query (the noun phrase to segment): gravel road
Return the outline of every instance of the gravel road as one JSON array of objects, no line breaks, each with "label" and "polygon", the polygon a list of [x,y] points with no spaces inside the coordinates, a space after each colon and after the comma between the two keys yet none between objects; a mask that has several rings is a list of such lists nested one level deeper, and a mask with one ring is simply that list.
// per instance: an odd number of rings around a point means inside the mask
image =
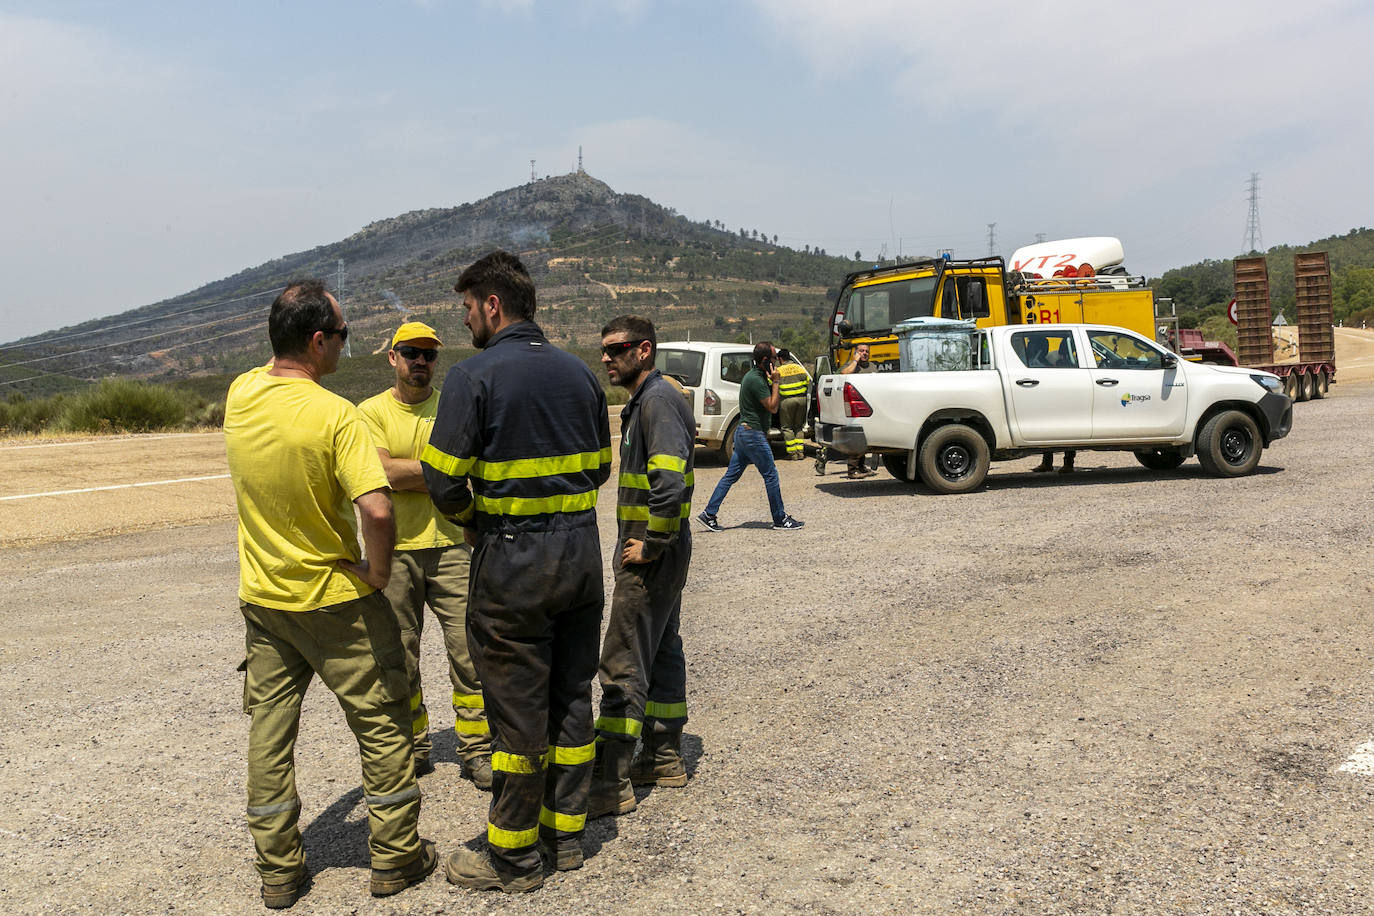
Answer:
[{"label": "gravel road", "polygon": [[[882,476],[866,481],[814,476],[810,462],[781,464],[787,508],[808,525],[795,534],[770,531],[762,486],[751,472],[725,501],[720,535],[698,531],[682,621],[689,663],[688,787],[644,792],[635,814],[590,825],[584,869],[550,876],[541,892],[516,898],[457,890],[439,876],[382,902],[370,899],[356,751],[333,698],[318,684],[307,700],[297,758],[312,888],[292,912],[311,913],[873,913],[1369,913],[1374,774],[1339,769],[1373,734],[1370,454],[1374,453],[1374,383],[1342,381],[1326,400],[1296,406],[1296,430],[1266,453],[1257,474],[1237,481],[1206,478],[1193,460],[1175,472],[1146,472],[1128,455],[1081,452],[1074,476],[1030,474],[1034,459],[996,465],[984,491],[940,498]],[[209,481],[0,502],[0,544],[0,575],[0,688],[9,699],[0,733],[0,792],[11,811],[0,823],[0,911],[18,913],[262,913],[242,810],[247,721],[240,711],[242,624],[235,602],[234,524],[219,506],[227,481]],[[488,797],[460,778],[450,731],[436,734],[437,772],[423,779],[422,831],[448,852],[482,834]],[[214,436],[153,442],[116,462],[146,480],[216,475]],[[432,624],[425,636],[425,676],[432,693],[444,693],[443,649]],[[702,506],[723,467],[700,452],[696,504]],[[8,495],[49,491],[39,460],[26,481],[0,484]],[[32,529],[61,514],[66,541],[40,544]],[[56,464],[87,460],[75,447],[44,452]],[[157,511],[133,533],[89,537]],[[614,513],[602,512],[603,545],[610,552]],[[77,487],[101,483],[96,462]]]}]

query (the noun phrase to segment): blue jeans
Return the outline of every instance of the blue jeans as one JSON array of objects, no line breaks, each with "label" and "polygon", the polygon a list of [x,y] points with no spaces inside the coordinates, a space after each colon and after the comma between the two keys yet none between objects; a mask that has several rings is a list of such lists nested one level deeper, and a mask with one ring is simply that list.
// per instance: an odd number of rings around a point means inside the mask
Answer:
[{"label": "blue jeans", "polygon": [[774,523],[781,523],[786,517],[780,490],[779,480],[771,448],[764,433],[741,425],[736,428],[733,453],[727,471],[717,485],[705,510],[707,515],[715,517],[729,489],[738,481],[747,465],[754,464],[763,478]]}]

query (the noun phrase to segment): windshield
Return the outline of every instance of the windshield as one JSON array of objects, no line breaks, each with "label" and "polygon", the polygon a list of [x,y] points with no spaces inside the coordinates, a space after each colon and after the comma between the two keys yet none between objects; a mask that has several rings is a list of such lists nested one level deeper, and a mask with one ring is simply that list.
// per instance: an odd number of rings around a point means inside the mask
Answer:
[{"label": "windshield", "polygon": [[665,375],[674,376],[684,387],[695,387],[700,385],[706,355],[698,351],[660,348],[657,352],[655,362],[657,369]]},{"label": "windshield", "polygon": [[937,277],[928,276],[894,281],[851,289],[844,310],[844,318],[856,332],[870,332],[889,329],[901,321],[915,317],[932,317],[934,308],[934,291]]}]

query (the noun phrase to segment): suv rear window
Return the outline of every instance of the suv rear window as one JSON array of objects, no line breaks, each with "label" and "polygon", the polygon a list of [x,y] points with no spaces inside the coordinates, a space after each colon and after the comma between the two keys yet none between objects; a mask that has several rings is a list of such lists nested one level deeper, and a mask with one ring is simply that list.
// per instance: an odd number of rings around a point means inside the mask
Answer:
[{"label": "suv rear window", "polygon": [[673,376],[686,387],[696,387],[701,384],[705,358],[705,354],[698,351],[660,348],[656,354],[656,368],[665,375]]}]

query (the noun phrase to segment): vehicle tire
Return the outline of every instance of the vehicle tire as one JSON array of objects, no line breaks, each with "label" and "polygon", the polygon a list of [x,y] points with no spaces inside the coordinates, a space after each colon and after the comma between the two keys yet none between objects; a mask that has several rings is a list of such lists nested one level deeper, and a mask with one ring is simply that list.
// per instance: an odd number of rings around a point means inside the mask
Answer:
[{"label": "vehicle tire", "polygon": [[931,490],[941,494],[954,494],[972,491],[984,482],[989,468],[990,454],[987,442],[977,431],[962,423],[950,423],[939,427],[929,434],[921,445],[918,457],[918,469],[921,479]]},{"label": "vehicle tire", "polygon": [[1298,377],[1296,373],[1291,373],[1283,378],[1283,390],[1284,394],[1294,401],[1298,401]]},{"label": "vehicle tire", "polygon": [[1178,468],[1185,460],[1180,450],[1171,448],[1153,448],[1134,451],[1135,456],[1141,465],[1152,470],[1164,471]]},{"label": "vehicle tire", "polygon": [[907,475],[908,458],[909,452],[883,453],[881,459],[884,466],[893,477],[904,482],[912,482],[912,478]]},{"label": "vehicle tire", "polygon": [[1321,399],[1326,397],[1329,389],[1329,376],[1324,370],[1316,374],[1311,395],[1312,399]]},{"label": "vehicle tire", "polygon": [[1295,373],[1296,377],[1295,387],[1297,392],[1293,399],[1298,402],[1304,402],[1309,400],[1311,391],[1310,384],[1311,375],[1305,374],[1301,374]]},{"label": "vehicle tire", "polygon": [[735,435],[738,424],[738,419],[729,426],[719,451],[724,461],[728,463],[732,458],[734,447]]},{"label": "vehicle tire", "polygon": [[1251,473],[1259,462],[1263,446],[1258,426],[1250,416],[1239,410],[1224,410],[1211,418],[1203,425],[1198,435],[1197,452],[1199,462],[1208,473],[1224,477],[1238,477]]}]

